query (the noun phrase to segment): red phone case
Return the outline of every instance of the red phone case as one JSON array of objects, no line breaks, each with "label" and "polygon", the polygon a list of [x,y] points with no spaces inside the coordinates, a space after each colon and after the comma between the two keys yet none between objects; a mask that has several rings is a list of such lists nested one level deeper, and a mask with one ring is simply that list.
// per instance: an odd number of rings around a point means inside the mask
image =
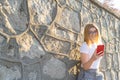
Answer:
[{"label": "red phone case", "polygon": [[99,53],[101,51],[105,52],[104,51],[104,45],[98,45],[97,48],[97,53]]}]

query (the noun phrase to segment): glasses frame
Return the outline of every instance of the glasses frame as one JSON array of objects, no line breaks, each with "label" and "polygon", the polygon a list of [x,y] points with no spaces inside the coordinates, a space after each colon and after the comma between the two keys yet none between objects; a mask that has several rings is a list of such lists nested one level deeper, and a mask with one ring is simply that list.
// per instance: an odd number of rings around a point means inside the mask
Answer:
[{"label": "glasses frame", "polygon": [[98,33],[97,32],[97,30],[93,30],[95,31],[90,31],[87,33],[92,34]]}]

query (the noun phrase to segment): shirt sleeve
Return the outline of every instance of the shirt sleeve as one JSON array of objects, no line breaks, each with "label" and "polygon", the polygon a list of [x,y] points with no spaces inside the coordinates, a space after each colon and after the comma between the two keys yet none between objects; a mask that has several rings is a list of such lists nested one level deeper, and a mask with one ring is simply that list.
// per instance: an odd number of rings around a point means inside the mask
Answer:
[{"label": "shirt sleeve", "polygon": [[89,49],[87,44],[85,43],[84,42],[80,48],[80,53],[89,54]]}]

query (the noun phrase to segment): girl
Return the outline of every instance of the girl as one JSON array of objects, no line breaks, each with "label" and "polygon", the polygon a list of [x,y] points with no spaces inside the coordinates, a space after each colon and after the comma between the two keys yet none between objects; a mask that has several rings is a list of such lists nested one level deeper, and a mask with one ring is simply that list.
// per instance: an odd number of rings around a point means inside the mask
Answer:
[{"label": "girl", "polygon": [[103,76],[99,71],[99,69],[100,61],[104,53],[105,52],[101,51],[99,53],[95,52],[97,51],[97,45],[98,45],[102,44],[101,39],[101,37],[98,29],[97,26],[96,26],[93,24],[88,24],[85,26],[84,33],[84,41],[81,47],[80,46],[81,61],[81,65],[80,72],[78,76],[78,79],[76,80],[104,80]]}]

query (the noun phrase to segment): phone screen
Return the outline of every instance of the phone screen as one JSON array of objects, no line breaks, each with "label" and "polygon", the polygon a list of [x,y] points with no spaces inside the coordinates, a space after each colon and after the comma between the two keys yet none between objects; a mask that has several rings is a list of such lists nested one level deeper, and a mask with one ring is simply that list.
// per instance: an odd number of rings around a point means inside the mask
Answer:
[{"label": "phone screen", "polygon": [[104,51],[104,45],[98,45],[97,48],[97,53],[99,53],[101,51],[105,52]]}]

